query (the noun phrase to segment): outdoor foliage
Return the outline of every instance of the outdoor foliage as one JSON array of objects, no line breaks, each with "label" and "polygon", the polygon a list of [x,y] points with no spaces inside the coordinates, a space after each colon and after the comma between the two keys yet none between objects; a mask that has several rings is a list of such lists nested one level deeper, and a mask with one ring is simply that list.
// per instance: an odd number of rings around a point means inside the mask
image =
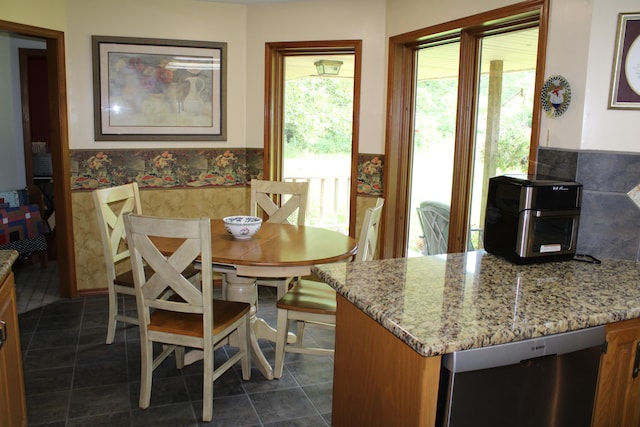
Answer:
[{"label": "outdoor foliage", "polygon": [[[534,71],[504,73],[503,79],[501,115],[498,148],[497,167],[499,171],[526,170],[529,151],[532,114],[530,107],[533,103]],[[457,90],[458,80],[454,78],[426,80],[418,82],[417,86],[414,143],[417,149],[428,148],[446,141],[454,141],[455,129],[455,118],[451,115],[452,109],[457,103]],[[488,78],[481,78],[479,115],[481,118],[477,124],[477,144],[484,144],[486,120],[487,92]]]},{"label": "outdoor foliage", "polygon": [[353,78],[340,78],[311,76],[285,81],[283,168],[283,178],[288,179],[301,179],[308,180],[310,184],[306,218],[305,223],[347,233],[349,228],[349,191],[352,144],[353,86]]},{"label": "outdoor foliage", "polygon": [[[503,74],[502,97],[500,116],[500,131],[497,154],[497,173],[526,172],[529,154],[532,118],[532,110],[535,80],[535,73],[532,69],[527,71],[513,72]],[[485,133],[488,77],[481,78],[480,116],[484,119],[478,125],[478,143],[484,143]]]},{"label": "outdoor foliage", "polygon": [[[417,81],[415,108],[414,165],[420,165],[412,170],[412,202],[416,205],[423,200],[437,200],[447,203],[451,196],[451,180],[447,178],[453,173],[453,164],[458,88],[458,78],[442,78]],[[495,171],[496,175],[507,173],[523,173],[527,171],[530,142],[535,72],[530,71],[503,73],[500,118],[500,126]],[[475,167],[474,186],[479,192],[482,187],[483,173],[488,98],[488,75],[482,75],[479,88],[476,133]],[[419,254],[422,240],[419,236],[422,232],[413,206],[411,211],[409,245],[409,250]],[[479,214],[481,198],[474,197],[472,201],[472,226],[478,228]],[[471,237],[478,248],[478,233],[472,233]]]},{"label": "outdoor foliage", "polygon": [[285,152],[287,157],[296,157],[302,154],[351,154],[353,78],[333,78],[313,77],[291,80],[287,81],[285,89],[286,97],[285,104],[284,143],[287,144]]}]

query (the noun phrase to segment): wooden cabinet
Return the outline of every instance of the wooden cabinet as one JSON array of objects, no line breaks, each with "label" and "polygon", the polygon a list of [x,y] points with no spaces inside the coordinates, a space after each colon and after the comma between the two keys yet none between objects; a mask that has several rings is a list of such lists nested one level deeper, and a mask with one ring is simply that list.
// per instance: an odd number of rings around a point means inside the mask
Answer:
[{"label": "wooden cabinet", "polygon": [[406,427],[431,426],[435,425],[441,356],[425,357],[421,356],[395,336],[366,315],[342,296],[337,295],[337,320],[335,348],[332,419],[332,425],[336,427],[367,426],[401,426]]},{"label": "wooden cabinet", "polygon": [[[636,427],[640,425],[640,318],[606,325],[607,352],[602,356],[596,395],[592,427]],[[637,371],[634,379],[634,370]]]},{"label": "wooden cabinet", "polygon": [[14,277],[11,272],[0,286],[0,337],[1,341],[0,352],[0,426],[27,426],[27,415],[22,365],[22,359],[18,321]]}]

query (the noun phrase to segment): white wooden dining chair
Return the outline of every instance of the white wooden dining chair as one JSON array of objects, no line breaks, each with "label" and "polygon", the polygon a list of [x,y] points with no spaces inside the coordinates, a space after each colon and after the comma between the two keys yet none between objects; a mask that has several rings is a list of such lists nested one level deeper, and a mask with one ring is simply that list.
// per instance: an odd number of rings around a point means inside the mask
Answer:
[{"label": "white wooden dining chair", "polygon": [[281,223],[291,223],[300,225],[304,225],[305,219],[309,182],[297,182],[269,181],[252,179],[251,186],[250,214],[254,216],[260,216],[263,211],[267,217],[266,222]]},{"label": "white wooden dining chair", "polygon": [[133,277],[129,260],[129,251],[127,246],[123,219],[123,215],[133,212],[138,214],[142,213],[138,184],[134,182],[127,184],[108,188],[93,190],[93,196],[103,248],[107,278],[108,299],[109,303],[108,323],[106,343],[111,344],[114,339],[118,321],[138,325],[138,318],[121,313],[119,309],[119,300],[121,294],[135,296]]},{"label": "white wooden dining chair", "polygon": [[[274,374],[274,378],[280,378],[283,372],[285,352],[308,354],[325,355],[333,354],[334,350],[329,348],[304,347],[304,333],[306,324],[324,328],[335,328],[336,320],[336,291],[325,283],[304,279],[298,281],[295,286],[277,301],[277,329]],[[383,198],[378,198],[375,207],[366,209],[354,262],[374,260],[378,239],[380,220],[384,202]],[[288,341],[288,334],[290,321],[297,321],[296,340],[293,344]]]},{"label": "white wooden dining chair", "polygon": [[[137,182],[132,182],[124,185],[94,190],[93,197],[103,248],[107,278],[108,299],[109,303],[108,323],[106,343],[111,344],[114,339],[118,321],[135,325],[139,324],[137,316],[131,316],[119,310],[119,300],[121,295],[128,295],[135,296],[134,284],[124,226],[123,217],[129,213],[142,214],[141,202]],[[194,277],[199,271],[192,266],[183,272],[188,277]]]},{"label": "white wooden dining chair", "polygon": [[[269,181],[252,179],[251,188],[250,215],[259,216],[263,213],[267,216],[266,222],[295,224],[304,226],[308,193],[309,182],[297,182]],[[291,277],[281,278],[257,278],[257,285],[276,287],[276,297],[281,298],[286,292],[290,282],[294,279]]]},{"label": "white wooden dining chair", "polygon": [[[125,216],[124,221],[131,254],[138,311],[140,315],[141,377],[139,406],[144,409],[150,405],[153,372],[171,353],[175,352],[177,368],[182,368],[184,364],[184,347],[203,349],[204,380],[203,385],[203,422],[211,421],[213,414],[213,382],[240,361],[244,381],[250,379],[249,320],[250,305],[246,303],[213,299],[212,263],[201,263],[201,282],[195,284],[181,273],[197,259],[211,259],[211,237],[210,218],[179,219],[157,218],[130,214]],[[160,252],[152,240],[153,236],[185,239],[172,255],[167,257]],[[214,364],[214,350],[224,345],[229,345],[230,341],[239,349],[226,361],[216,368]],[[164,344],[162,352],[154,358],[153,342]],[[145,273],[145,268],[151,268],[152,274]],[[173,296],[166,298],[168,290]]]}]

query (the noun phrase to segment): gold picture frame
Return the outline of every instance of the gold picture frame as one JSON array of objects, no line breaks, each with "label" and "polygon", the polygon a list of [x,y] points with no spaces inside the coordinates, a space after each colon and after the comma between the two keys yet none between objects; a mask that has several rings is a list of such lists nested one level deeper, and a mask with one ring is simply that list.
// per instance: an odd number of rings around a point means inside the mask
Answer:
[{"label": "gold picture frame", "polygon": [[640,109],[640,12],[635,13],[620,13],[618,16],[618,22],[615,52],[610,90],[609,104],[608,108],[613,109]]},{"label": "gold picture frame", "polygon": [[212,141],[226,140],[226,43],[215,42],[120,37],[92,36],[94,95],[94,127],[96,140],[169,141],[173,140]]}]

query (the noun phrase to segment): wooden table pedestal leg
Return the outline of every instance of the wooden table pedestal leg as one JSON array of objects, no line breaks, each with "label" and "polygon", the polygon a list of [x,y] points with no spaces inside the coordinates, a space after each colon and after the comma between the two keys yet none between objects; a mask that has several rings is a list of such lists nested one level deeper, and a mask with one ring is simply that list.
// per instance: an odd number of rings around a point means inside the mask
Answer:
[{"label": "wooden table pedestal leg", "polygon": [[[273,371],[258,344],[258,338],[263,338],[272,339],[264,335],[265,331],[265,327],[272,330],[266,322],[262,319],[257,317],[257,302],[258,296],[257,291],[256,278],[239,276],[234,273],[226,273],[226,280],[227,284],[226,291],[226,299],[232,301],[246,302],[251,304],[250,317],[252,329],[250,335],[250,343],[252,352],[252,356],[258,368],[267,379],[273,379]],[[275,339],[275,330],[273,330],[273,336]]]}]

